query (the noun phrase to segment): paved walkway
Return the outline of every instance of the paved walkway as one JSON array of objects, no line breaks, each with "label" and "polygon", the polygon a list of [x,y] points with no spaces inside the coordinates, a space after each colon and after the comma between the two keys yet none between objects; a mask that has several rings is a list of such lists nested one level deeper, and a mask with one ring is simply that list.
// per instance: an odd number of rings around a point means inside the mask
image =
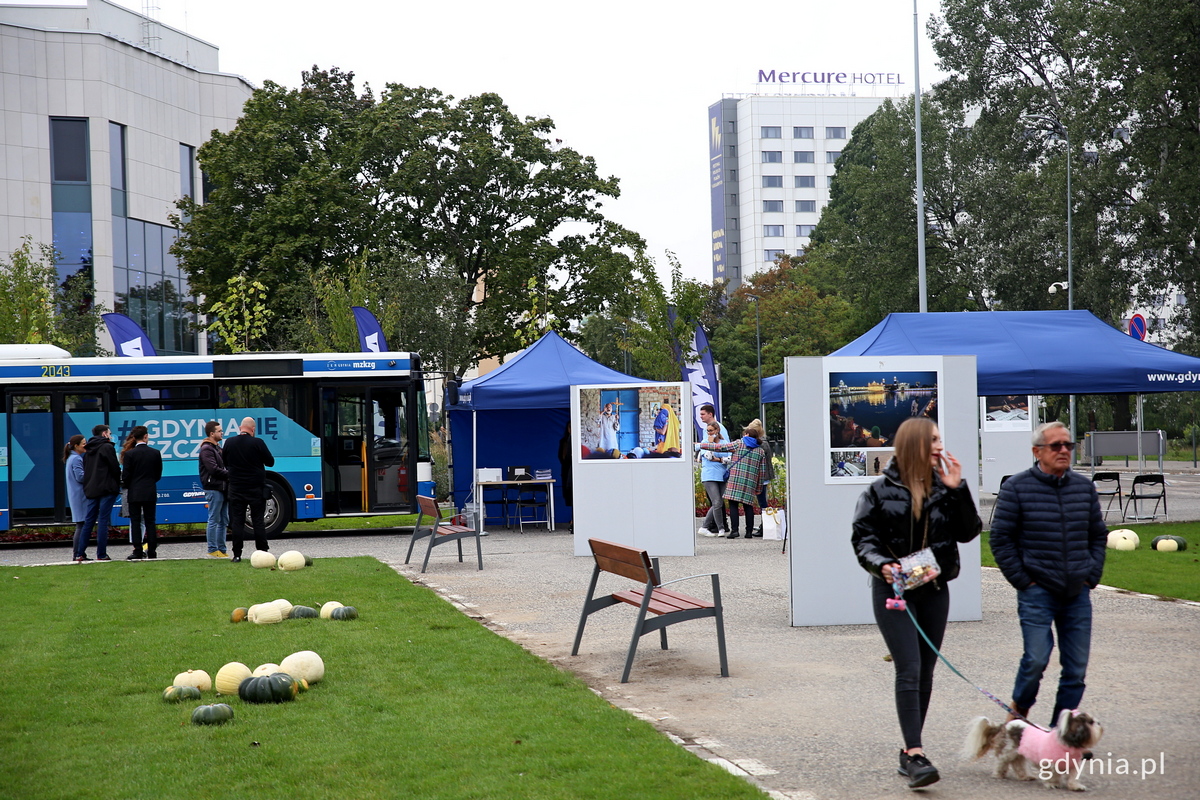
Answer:
[{"label": "paved walkway", "polygon": [[[654,635],[643,639],[628,685],[619,683],[634,610],[621,606],[591,617],[579,656],[568,655],[591,568],[590,559],[573,557],[570,533],[497,531],[483,540],[485,570],[455,560],[450,547],[435,549],[428,574],[418,574],[419,564],[403,566],[408,536],[306,538],[272,542],[275,552],[294,548],[318,558],[366,554],[380,558],[406,576],[437,591],[494,630],[580,678],[613,703],[643,717],[699,755],[746,775],[782,800],[856,800],[910,796],[894,767],[900,742],[891,693],[892,669],[875,626],[792,628],[788,618],[788,563],[776,542],[700,538],[696,558],[663,558],[666,578],[718,571],[726,601],[731,678],[720,678],[712,624],[704,620],[670,628],[671,651],[659,651]],[[1106,590],[1095,593],[1096,622],[1086,707],[1107,726],[1092,775],[1082,778],[1096,797],[1128,799],[1195,800],[1200,788],[1200,606]],[[957,757],[968,721],[978,714],[1000,719],[1002,711],[944,667],[939,667],[924,743],[944,778],[922,793],[929,797],[1001,800],[1046,797],[1040,786],[992,779],[990,762],[961,762]],[[1020,651],[1014,593],[996,571],[984,570],[983,621],[950,624],[945,653],[970,679],[1004,697],[1009,692]],[[3,565],[42,563],[68,557],[69,550],[0,551]],[[161,544],[161,557],[198,557],[203,543]],[[1034,721],[1047,722],[1049,701],[1035,708]],[[224,562],[213,562],[213,569],[239,568]],[[1200,558],[1193,550],[1170,557]],[[1144,775],[1151,761],[1159,769]],[[692,591],[703,594],[703,580]]]}]

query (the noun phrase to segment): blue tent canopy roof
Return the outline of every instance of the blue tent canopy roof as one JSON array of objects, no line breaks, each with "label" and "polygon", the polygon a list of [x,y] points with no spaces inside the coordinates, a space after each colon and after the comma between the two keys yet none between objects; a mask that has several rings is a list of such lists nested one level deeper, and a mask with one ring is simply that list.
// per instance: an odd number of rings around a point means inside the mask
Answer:
[{"label": "blue tent canopy roof", "polygon": [[597,363],[564,340],[555,331],[550,331],[503,366],[479,378],[464,383],[460,389],[458,409],[473,408],[478,410],[548,408],[570,408],[570,385],[648,383],[642,379],[627,375]]},{"label": "blue tent canopy roof", "polygon": [[[980,396],[1010,394],[1098,394],[1200,391],[1200,359],[1137,340],[1106,324],[1087,310],[1061,311],[964,312],[954,313],[896,313],[888,315],[874,328],[830,356],[931,355],[976,355],[979,391]],[[762,381],[763,402],[784,401],[784,375],[775,375]]]}]

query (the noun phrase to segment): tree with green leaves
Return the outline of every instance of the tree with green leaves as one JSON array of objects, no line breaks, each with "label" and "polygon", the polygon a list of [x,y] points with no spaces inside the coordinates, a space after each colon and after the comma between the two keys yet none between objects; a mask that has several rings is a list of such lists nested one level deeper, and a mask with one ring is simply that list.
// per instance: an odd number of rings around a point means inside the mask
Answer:
[{"label": "tree with green leaves", "polygon": [[[632,257],[643,244],[636,234],[606,219],[599,210],[605,198],[618,196],[617,179],[598,176],[595,161],[554,140],[551,119],[517,116],[493,93],[457,100],[434,89],[389,84],[377,101],[369,89],[358,94],[351,73],[312,69],[296,90],[268,82],[252,96],[237,126],[200,147],[199,160],[214,188],[204,205],[182,202],[181,235],[174,248],[206,310],[232,275],[243,275],[272,285],[269,306],[284,323],[271,329],[267,344],[281,347],[304,341],[311,331],[305,315],[323,309],[323,297],[312,292],[325,275],[337,275],[362,262],[370,271],[391,269],[387,262],[414,258],[420,275],[441,274],[438,313],[456,318],[456,336],[465,332],[474,359],[517,351],[553,324],[561,327],[607,308],[636,288]],[[408,307],[420,287],[407,283],[384,288]],[[425,342],[389,341],[394,349],[425,350]],[[430,367],[449,369],[458,364],[427,362]]]},{"label": "tree with green leaves", "polygon": [[91,278],[82,271],[70,276],[60,286],[57,282],[57,254],[53,247],[43,243],[35,244],[31,237],[26,236],[19,247],[6,258],[0,257],[0,342],[27,344],[54,344],[67,350],[75,356],[105,355],[105,351],[97,345],[96,334],[102,324],[103,308],[94,304]]},{"label": "tree with green leaves", "polygon": [[262,349],[261,345],[269,329],[270,318],[274,315],[267,303],[269,295],[267,288],[261,282],[236,275],[229,279],[222,299],[212,304],[210,312],[213,318],[208,327],[218,338],[218,350],[228,353],[250,352]]}]

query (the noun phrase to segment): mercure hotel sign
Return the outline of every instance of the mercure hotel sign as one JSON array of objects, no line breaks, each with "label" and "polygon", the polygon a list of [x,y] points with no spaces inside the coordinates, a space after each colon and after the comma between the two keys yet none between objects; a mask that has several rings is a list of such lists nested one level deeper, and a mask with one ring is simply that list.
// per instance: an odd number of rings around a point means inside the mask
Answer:
[{"label": "mercure hotel sign", "polygon": [[758,69],[757,83],[809,85],[903,85],[901,73],[889,72],[854,72],[770,70]]}]

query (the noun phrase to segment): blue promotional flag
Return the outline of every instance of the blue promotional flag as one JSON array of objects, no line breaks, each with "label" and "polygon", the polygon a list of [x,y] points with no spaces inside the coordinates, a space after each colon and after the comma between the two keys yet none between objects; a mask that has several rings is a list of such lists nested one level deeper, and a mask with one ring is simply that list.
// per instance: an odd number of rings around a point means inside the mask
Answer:
[{"label": "blue promotional flag", "polygon": [[692,349],[696,354],[696,361],[682,365],[682,379],[691,383],[692,390],[693,418],[699,442],[704,440],[704,427],[699,416],[701,405],[712,404],[716,412],[715,417],[720,420],[719,393],[715,367],[707,338],[702,326],[698,324],[692,341]]},{"label": "blue promotional flag", "polygon": [[373,313],[361,306],[351,306],[359,334],[361,350],[365,352],[385,352],[389,350],[382,328]]},{"label": "blue promotional flag", "polygon": [[144,330],[136,322],[126,315],[117,313],[106,313],[102,318],[114,343],[118,356],[129,357],[150,357],[157,356],[156,351]]}]

